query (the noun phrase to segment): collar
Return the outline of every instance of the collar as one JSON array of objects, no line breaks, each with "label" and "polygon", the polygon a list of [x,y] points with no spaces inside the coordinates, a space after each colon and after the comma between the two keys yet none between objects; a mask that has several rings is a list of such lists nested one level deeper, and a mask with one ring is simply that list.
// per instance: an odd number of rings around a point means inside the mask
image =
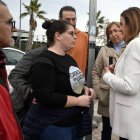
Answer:
[{"label": "collar", "polygon": [[120,43],[116,45],[114,44],[113,43],[114,48],[118,48],[116,47],[120,48],[124,47],[126,45],[124,41],[121,41]]},{"label": "collar", "polygon": [[77,33],[82,32],[80,30],[76,28],[75,30],[75,34],[79,34]]}]

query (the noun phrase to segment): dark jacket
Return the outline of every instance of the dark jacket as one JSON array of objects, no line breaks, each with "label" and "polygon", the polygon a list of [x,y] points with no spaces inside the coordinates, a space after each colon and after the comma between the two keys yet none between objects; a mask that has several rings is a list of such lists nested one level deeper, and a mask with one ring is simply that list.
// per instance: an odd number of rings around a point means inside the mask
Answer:
[{"label": "dark jacket", "polygon": [[28,112],[25,120],[24,123],[22,130],[24,135],[24,139],[27,140],[40,140],[40,135],[43,130],[49,125],[51,125],[64,120],[64,119],[68,119],[72,117],[73,116],[77,116],[81,112],[81,108],[79,107],[60,108],[54,109],[56,108],[50,108],[50,109],[43,106],[39,104],[33,104]]},{"label": "dark jacket", "polygon": [[46,47],[39,47],[39,48],[32,50],[26,54],[25,54],[21,60],[11,72],[8,78],[9,78],[9,81],[13,88],[13,91],[11,95],[12,100],[14,108],[16,113],[20,114],[21,118],[24,113],[23,113],[25,110],[25,103],[26,105],[28,100],[27,100],[30,95],[31,91],[31,87],[29,83],[29,74],[30,68],[34,61],[38,56],[38,55],[46,49],[48,48]]}]

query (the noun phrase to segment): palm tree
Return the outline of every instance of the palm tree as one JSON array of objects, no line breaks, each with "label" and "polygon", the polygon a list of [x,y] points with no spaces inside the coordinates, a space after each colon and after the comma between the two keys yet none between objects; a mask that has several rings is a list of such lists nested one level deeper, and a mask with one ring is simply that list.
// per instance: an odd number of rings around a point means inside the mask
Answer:
[{"label": "palm tree", "polygon": [[96,36],[98,36],[99,32],[99,30],[104,28],[105,21],[105,17],[103,16],[101,16],[101,11],[99,10],[96,15]]},{"label": "palm tree", "polygon": [[36,18],[43,19],[45,20],[44,14],[46,14],[46,12],[41,10],[40,11],[41,4],[37,2],[39,1],[37,0],[31,0],[29,5],[24,5],[26,4],[22,3],[26,11],[22,13],[21,12],[21,16],[20,14],[21,18],[28,16],[30,17],[29,22],[29,35],[27,45],[25,51],[27,51],[31,49],[32,47],[32,43],[34,35],[34,32],[37,26],[37,23]]},{"label": "palm tree", "polygon": [[[100,29],[103,29],[105,21],[105,17],[103,16],[101,16],[101,11],[99,10],[96,14],[96,37],[97,37]],[[89,27],[89,20],[87,23],[87,31]],[[88,13],[87,13],[88,15],[90,14]]]}]

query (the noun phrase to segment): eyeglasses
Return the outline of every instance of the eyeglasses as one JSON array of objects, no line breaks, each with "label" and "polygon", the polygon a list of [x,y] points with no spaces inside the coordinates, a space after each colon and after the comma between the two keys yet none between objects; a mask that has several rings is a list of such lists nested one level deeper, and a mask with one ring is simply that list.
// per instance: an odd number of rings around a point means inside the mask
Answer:
[{"label": "eyeglasses", "polygon": [[4,22],[12,26],[12,29],[15,29],[15,21],[12,19],[6,21],[4,20],[0,20],[0,22]]},{"label": "eyeglasses", "polygon": [[76,35],[74,31],[67,31],[67,33],[71,35],[73,37],[77,36]]}]

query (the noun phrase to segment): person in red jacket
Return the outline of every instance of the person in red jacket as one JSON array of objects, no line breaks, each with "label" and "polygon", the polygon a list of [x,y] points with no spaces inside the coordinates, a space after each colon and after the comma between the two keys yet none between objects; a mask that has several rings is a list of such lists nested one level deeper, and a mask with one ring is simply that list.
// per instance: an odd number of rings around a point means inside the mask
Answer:
[{"label": "person in red jacket", "polygon": [[2,51],[1,48],[9,46],[13,46],[14,42],[14,41],[12,38],[12,32],[15,28],[15,21],[13,21],[13,18],[11,14],[8,9],[7,5],[2,1],[0,0],[0,139],[3,140],[23,140],[23,136],[22,136],[20,128],[18,123],[15,117],[14,112],[12,106],[12,104],[8,89],[7,76],[6,70],[5,67],[5,56]]}]

